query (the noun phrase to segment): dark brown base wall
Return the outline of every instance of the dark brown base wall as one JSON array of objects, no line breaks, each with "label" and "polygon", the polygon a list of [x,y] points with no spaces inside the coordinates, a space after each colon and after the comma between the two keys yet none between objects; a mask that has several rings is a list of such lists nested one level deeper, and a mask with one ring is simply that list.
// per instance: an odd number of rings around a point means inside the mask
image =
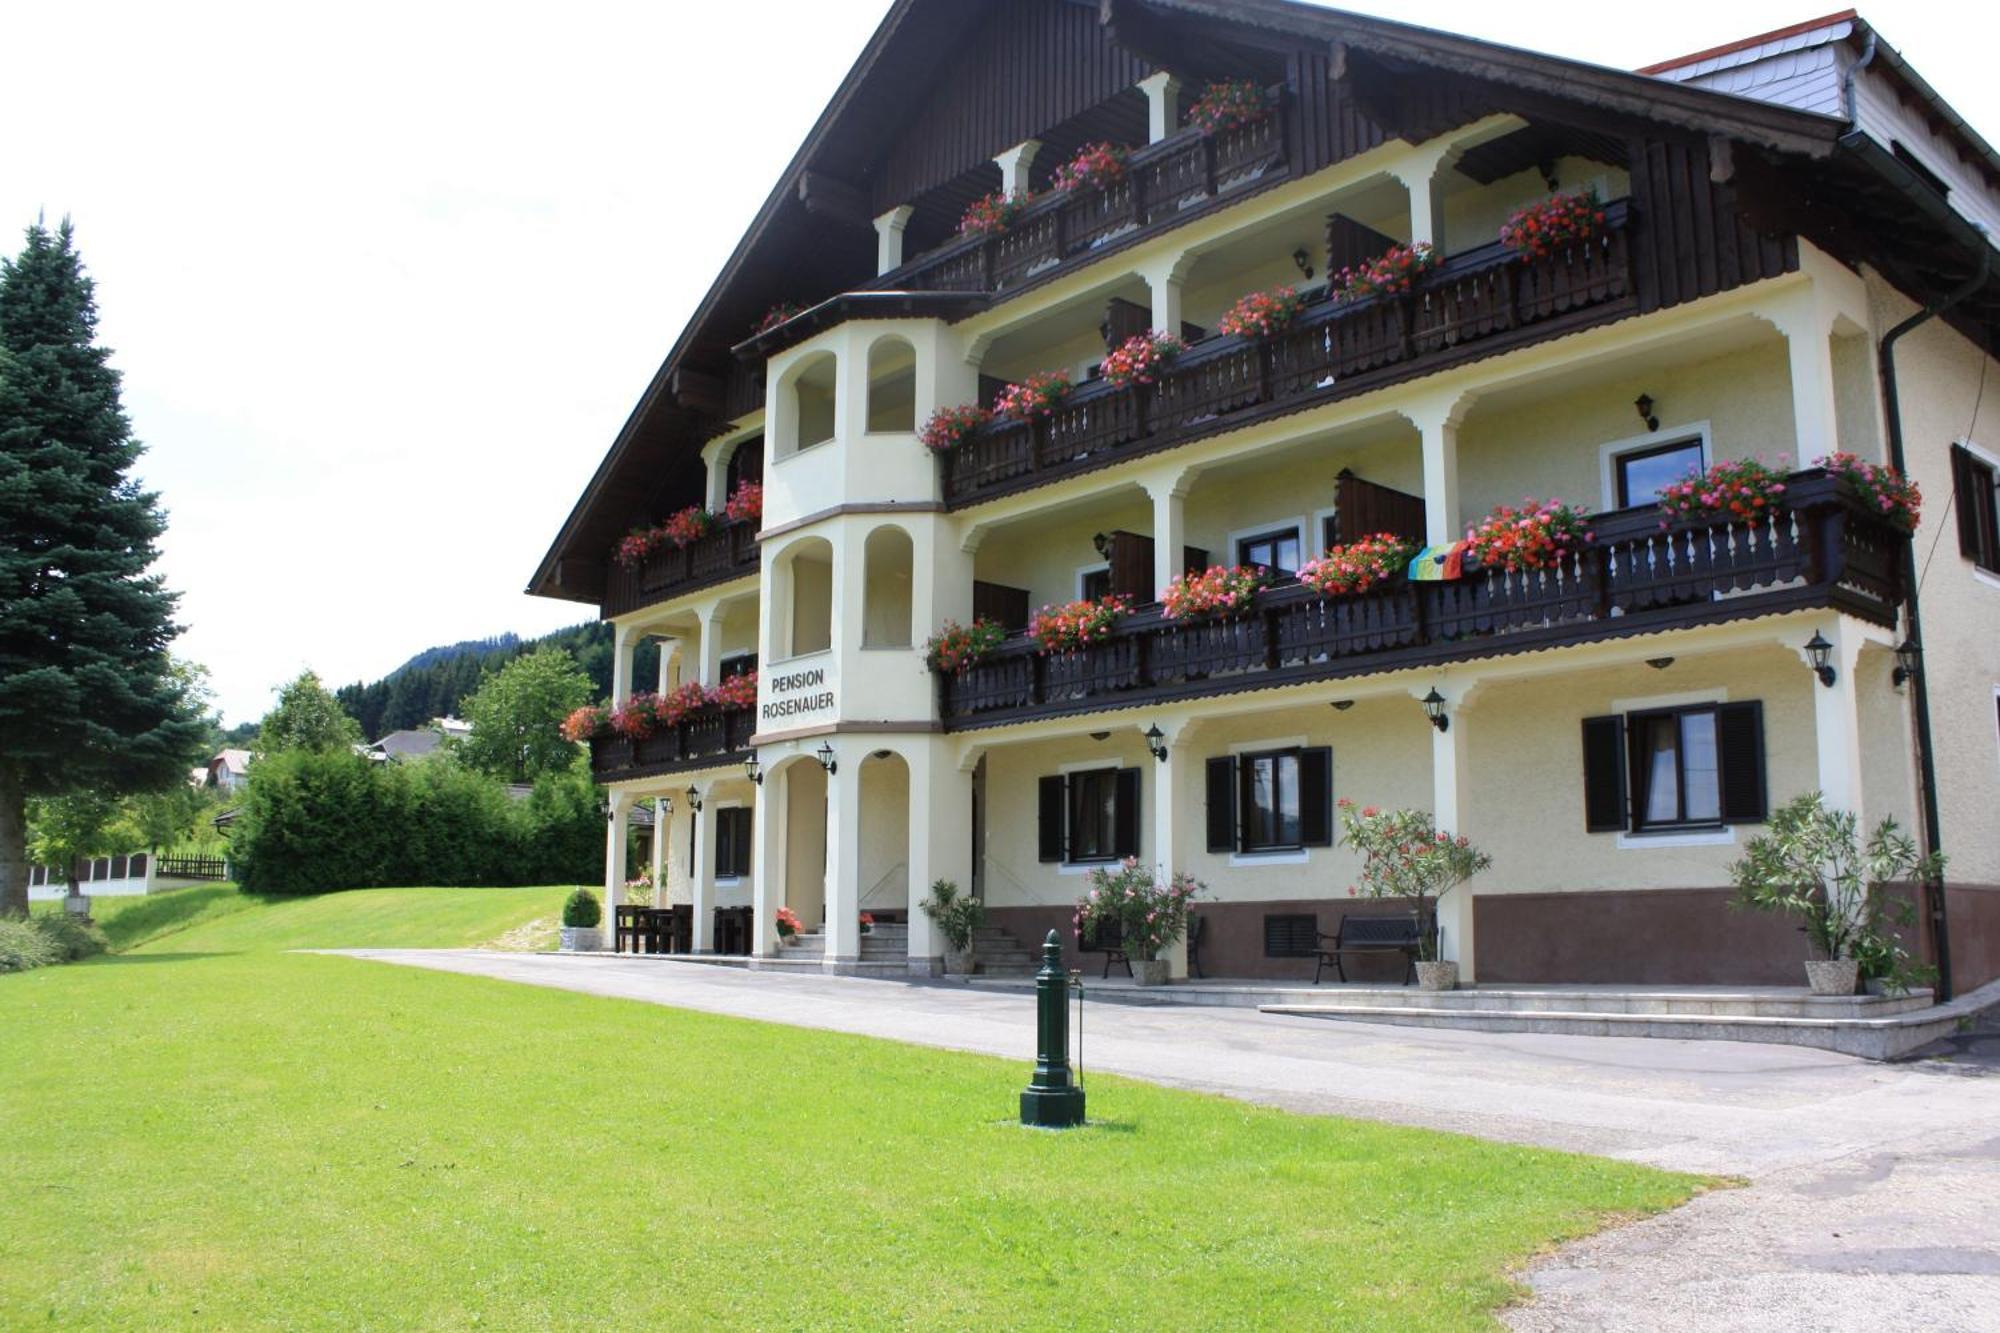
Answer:
[{"label": "dark brown base wall", "polygon": [[[1314,973],[1314,959],[1264,957],[1264,917],[1268,914],[1316,914],[1318,929],[1332,935],[1344,914],[1391,915],[1409,910],[1398,901],[1362,902],[1344,898],[1337,900],[1290,900],[1196,904],[1194,911],[1205,922],[1199,960],[1203,974],[1210,978],[1286,979],[1311,983]],[[1076,949],[1071,907],[995,907],[988,910],[990,924],[1005,928],[1037,955],[1047,931],[1055,929],[1064,948],[1064,966],[1083,970],[1086,980],[1100,976],[1106,963],[1102,953],[1079,954]],[[1350,980],[1401,983],[1407,972],[1400,957],[1360,956],[1348,960],[1346,970]],[[1336,978],[1330,964],[1324,977],[1329,983]],[[1114,975],[1123,975],[1123,969],[1113,966]]]},{"label": "dark brown base wall", "polygon": [[1803,985],[1807,943],[1795,919],[1733,908],[1731,888],[1703,888],[1477,895],[1474,903],[1477,972],[1480,983],[1607,983],[1714,985]]},{"label": "dark brown base wall", "polygon": [[1954,991],[1961,995],[1980,985],[2000,977],[2000,885],[1948,884],[1945,890],[1953,968]]}]

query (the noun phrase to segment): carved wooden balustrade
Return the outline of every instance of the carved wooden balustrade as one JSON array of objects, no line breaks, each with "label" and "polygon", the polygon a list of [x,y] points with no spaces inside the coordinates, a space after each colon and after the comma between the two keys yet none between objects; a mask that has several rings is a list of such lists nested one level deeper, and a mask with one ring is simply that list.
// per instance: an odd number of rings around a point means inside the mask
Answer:
[{"label": "carved wooden balustrade", "polygon": [[636,566],[628,567],[613,559],[609,567],[601,614],[607,619],[710,585],[759,572],[759,548],[756,523],[725,520],[714,529],[682,548],[665,545],[651,552]]},{"label": "carved wooden balustrade", "polygon": [[1475,571],[1456,581],[1396,581],[1359,596],[1327,597],[1294,582],[1260,592],[1250,613],[1233,619],[1180,624],[1150,606],[1123,618],[1107,641],[1073,652],[1043,655],[1024,633],[1012,636],[988,657],[957,674],[937,676],[946,725],[961,729],[1421,666],[1812,608],[1830,608],[1893,627],[1903,594],[1903,535],[1867,508],[1845,483],[1815,468],[1788,478],[1788,506],[1773,523],[1755,526],[1720,520],[1664,526],[1657,505],[1600,514],[1591,544],[1547,571]]},{"label": "carved wooden balustrade", "polygon": [[738,708],[706,709],[670,725],[664,725],[649,736],[637,740],[613,734],[594,737],[590,742],[592,774],[598,782],[612,782],[667,773],[741,765],[751,752],[749,740],[755,729],[755,707],[747,706]]}]

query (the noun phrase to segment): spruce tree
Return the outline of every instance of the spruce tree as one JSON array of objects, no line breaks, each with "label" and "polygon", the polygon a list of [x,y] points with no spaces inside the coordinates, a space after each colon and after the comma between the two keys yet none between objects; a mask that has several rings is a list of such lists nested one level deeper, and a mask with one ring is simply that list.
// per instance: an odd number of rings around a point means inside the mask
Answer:
[{"label": "spruce tree", "polygon": [[94,295],[66,221],[52,232],[37,221],[17,259],[0,262],[0,914],[26,912],[25,809],[27,798],[141,791],[185,780],[204,728],[197,703],[166,651],[179,629],[172,619],[176,598],[150,570],[164,523],[155,495],[141,490],[129,473],[141,452],[119,400],[119,374],[97,343]]}]

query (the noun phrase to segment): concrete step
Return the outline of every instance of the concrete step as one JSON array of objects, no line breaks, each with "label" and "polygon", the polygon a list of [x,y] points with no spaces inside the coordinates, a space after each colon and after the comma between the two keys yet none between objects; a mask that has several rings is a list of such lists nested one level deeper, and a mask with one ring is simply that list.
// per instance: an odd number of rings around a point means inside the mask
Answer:
[{"label": "concrete step", "polygon": [[1928,1008],[1934,1001],[1928,988],[1900,996],[1815,997],[1802,989],[1699,990],[1664,988],[1544,988],[1475,987],[1445,992],[1424,992],[1411,987],[1377,987],[1348,985],[1319,988],[1270,987],[1285,992],[1280,998],[1262,1000],[1260,1004],[1334,1005],[1349,1008],[1409,1009],[1452,1013],[1585,1013],[1669,1017],[1853,1018],[1886,1017]]}]

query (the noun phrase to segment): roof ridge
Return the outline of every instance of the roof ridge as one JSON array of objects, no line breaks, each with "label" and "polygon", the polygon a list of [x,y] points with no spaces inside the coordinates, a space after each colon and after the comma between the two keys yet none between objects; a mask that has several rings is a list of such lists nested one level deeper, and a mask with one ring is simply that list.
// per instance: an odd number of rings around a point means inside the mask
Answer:
[{"label": "roof ridge", "polygon": [[1849,9],[1739,39],[1697,52],[1637,68],[1634,73],[1653,75],[1745,50],[1769,42],[1797,35],[1840,22],[1851,22],[1859,19],[1858,10]]}]

